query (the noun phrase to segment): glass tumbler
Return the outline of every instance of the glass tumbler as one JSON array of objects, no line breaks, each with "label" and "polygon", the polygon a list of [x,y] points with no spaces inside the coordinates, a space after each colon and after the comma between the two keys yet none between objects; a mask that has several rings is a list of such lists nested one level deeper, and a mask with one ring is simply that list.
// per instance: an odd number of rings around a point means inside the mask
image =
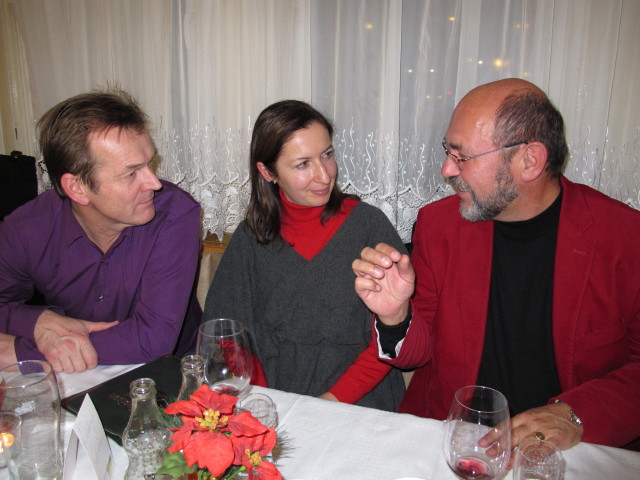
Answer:
[{"label": "glass tumbler", "polygon": [[564,461],[563,456],[559,449],[553,444],[547,441],[534,438],[527,438],[521,441],[517,448],[513,473],[514,480],[561,480],[564,469]]},{"label": "glass tumbler", "polygon": [[50,364],[44,361],[30,360],[10,365],[0,369],[0,398],[2,403],[0,410],[13,412],[21,417],[21,437],[20,452],[16,461],[20,480],[58,480],[62,478],[62,450],[60,434],[60,403],[59,392],[55,374]]},{"label": "glass tumbler", "polygon": [[240,400],[238,407],[242,410],[250,412],[254,418],[261,422],[264,426],[268,428],[277,426],[277,412],[276,407],[272,399],[266,395],[258,393],[252,393]]}]

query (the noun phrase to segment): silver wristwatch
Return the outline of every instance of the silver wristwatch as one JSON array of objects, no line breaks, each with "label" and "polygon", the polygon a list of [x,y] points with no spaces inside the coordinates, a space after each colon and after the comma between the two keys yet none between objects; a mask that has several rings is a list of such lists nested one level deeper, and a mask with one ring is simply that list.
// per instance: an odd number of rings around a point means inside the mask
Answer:
[{"label": "silver wristwatch", "polygon": [[[576,415],[575,411],[571,408],[569,409],[570,421],[581,427],[583,426],[581,419]],[[557,399],[553,402],[556,403],[561,403],[559,402],[565,403],[560,400],[561,399]]]}]

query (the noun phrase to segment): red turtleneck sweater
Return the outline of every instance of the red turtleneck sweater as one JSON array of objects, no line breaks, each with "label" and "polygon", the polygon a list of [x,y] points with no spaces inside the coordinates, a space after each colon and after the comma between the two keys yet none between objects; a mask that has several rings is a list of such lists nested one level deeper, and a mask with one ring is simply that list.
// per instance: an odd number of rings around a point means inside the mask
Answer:
[{"label": "red turtleneck sweater", "polygon": [[359,200],[355,199],[346,199],[339,212],[323,224],[321,222],[321,215],[325,206],[313,207],[298,205],[288,201],[280,188],[281,207],[281,236],[291,245],[293,249],[306,259],[309,260],[319,253],[343,223],[349,214],[357,204]]}]

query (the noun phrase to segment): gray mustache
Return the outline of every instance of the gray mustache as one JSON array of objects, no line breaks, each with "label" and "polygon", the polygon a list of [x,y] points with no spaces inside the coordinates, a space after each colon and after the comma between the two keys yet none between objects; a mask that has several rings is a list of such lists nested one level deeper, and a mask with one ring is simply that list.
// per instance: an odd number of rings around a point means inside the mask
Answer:
[{"label": "gray mustache", "polygon": [[450,176],[445,179],[445,182],[451,186],[456,192],[465,191],[470,191],[470,189],[468,185],[457,176]]}]

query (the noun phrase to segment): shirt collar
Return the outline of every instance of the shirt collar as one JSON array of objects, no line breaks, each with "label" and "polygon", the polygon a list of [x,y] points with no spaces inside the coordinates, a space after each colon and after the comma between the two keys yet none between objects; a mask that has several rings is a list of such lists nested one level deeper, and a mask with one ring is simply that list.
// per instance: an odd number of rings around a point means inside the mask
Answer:
[{"label": "shirt collar", "polygon": [[[62,215],[61,221],[64,246],[69,247],[74,243],[82,238],[93,245],[95,245],[88,236],[76,218],[73,212],[71,200],[68,198],[63,198]],[[108,250],[112,250],[120,244],[126,238],[130,237],[132,227],[126,227],[121,233],[118,238]]]}]

